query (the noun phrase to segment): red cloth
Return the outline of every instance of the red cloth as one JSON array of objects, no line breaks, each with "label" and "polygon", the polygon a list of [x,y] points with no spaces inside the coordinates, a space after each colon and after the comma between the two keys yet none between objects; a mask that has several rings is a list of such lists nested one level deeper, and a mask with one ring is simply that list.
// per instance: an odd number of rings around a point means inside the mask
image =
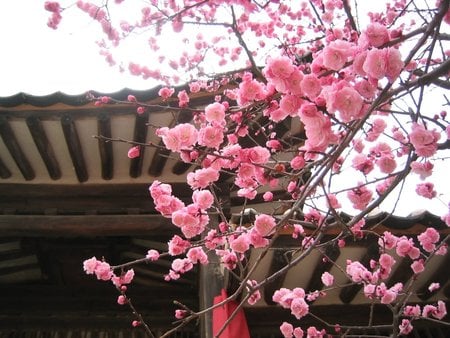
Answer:
[{"label": "red cloth", "polygon": [[[218,338],[250,338],[250,336],[245,314],[242,307],[233,318]],[[212,317],[213,319],[213,336],[215,337],[229,317],[233,314],[234,310],[238,307],[238,302],[232,300],[225,304],[217,308],[213,309]],[[222,289],[221,294],[215,297],[214,298],[214,304],[217,304],[227,298],[226,290]]]}]

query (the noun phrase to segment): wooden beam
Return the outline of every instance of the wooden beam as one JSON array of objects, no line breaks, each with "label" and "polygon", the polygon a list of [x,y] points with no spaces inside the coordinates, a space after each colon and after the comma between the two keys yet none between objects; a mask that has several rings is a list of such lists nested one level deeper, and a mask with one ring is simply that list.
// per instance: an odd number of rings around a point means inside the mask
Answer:
[{"label": "wooden beam", "polygon": [[[212,306],[213,302],[215,296],[219,295],[224,285],[223,275],[221,271],[221,266],[219,257],[211,250],[208,254],[209,263],[205,265],[200,265],[199,270],[199,306],[201,311]],[[200,318],[200,338],[213,338],[212,322],[213,320],[212,315],[212,311],[209,311]],[[212,219],[212,228],[218,227],[218,223],[214,224]]]},{"label": "wooden beam", "polygon": [[79,182],[84,182],[88,180],[88,175],[87,168],[85,162],[81,145],[74,121],[71,115],[66,114],[61,117],[61,123],[63,131],[68,148],[71,159]]},{"label": "wooden beam", "polygon": [[171,172],[177,175],[181,175],[185,173],[191,168],[192,164],[193,163],[188,163],[181,161],[176,161],[178,162],[174,165]]},{"label": "wooden beam", "polygon": [[[290,260],[287,256],[287,251],[283,249],[276,249],[273,251],[273,255],[269,270],[267,275],[270,276],[284,267],[288,264]],[[283,286],[286,275],[286,274],[279,275],[277,279],[275,279],[269,283],[264,286],[264,298],[265,302],[269,305],[274,305],[276,304],[272,299],[274,292],[279,289]]]},{"label": "wooden beam", "polygon": [[6,179],[10,177],[11,177],[12,173],[11,172],[5,164],[1,158],[0,159],[0,176],[2,179]]},{"label": "wooden beam", "polygon": [[[113,146],[112,142],[107,141],[99,139],[98,142],[101,162],[101,166],[102,178],[105,180],[112,180],[114,171],[113,150]],[[106,113],[99,113],[97,123],[98,134],[107,138],[112,138],[111,128],[110,115]]]},{"label": "wooden beam", "polygon": [[417,290],[417,294],[419,298],[423,300],[427,300],[433,296],[437,291],[430,292],[428,288],[431,283],[438,283],[443,287],[449,280],[450,255],[446,254],[445,259],[441,263],[437,269],[431,274],[429,276],[424,283],[422,287]]},{"label": "wooden beam", "polygon": [[[146,112],[142,114],[137,114],[135,120],[134,132],[133,141],[140,143],[146,143],[148,128],[147,124],[148,122],[149,114],[150,113]],[[145,147],[140,145],[140,156],[137,157],[130,160],[130,168],[129,173],[131,177],[136,178],[141,176],[144,157],[144,153]]]},{"label": "wooden beam", "polygon": [[159,215],[96,215],[58,216],[20,215],[0,215],[0,235],[5,237],[20,236],[30,237],[41,236],[61,236],[65,237],[84,236],[114,236],[147,235],[153,231],[164,233],[176,232],[176,227],[172,225],[170,220]]},{"label": "wooden beam", "polygon": [[35,178],[35,173],[30,163],[26,157],[19,144],[17,140],[16,136],[11,127],[6,117],[0,115],[0,134],[10,154],[14,160],[22,174],[25,180],[31,180]]},{"label": "wooden beam", "polygon": [[311,292],[312,291],[321,290],[323,286],[322,282],[321,277],[324,272],[328,271],[332,268],[334,263],[338,258],[340,254],[340,248],[336,245],[328,245],[325,249],[325,253],[321,252],[322,254],[320,258],[321,259],[316,266],[312,274],[306,290]]},{"label": "wooden beam", "polygon": [[54,180],[61,178],[61,172],[59,164],[57,160],[52,146],[48,139],[44,129],[41,121],[38,117],[34,116],[29,116],[26,120],[27,125],[34,141],[39,152],[46,167],[50,177]]}]

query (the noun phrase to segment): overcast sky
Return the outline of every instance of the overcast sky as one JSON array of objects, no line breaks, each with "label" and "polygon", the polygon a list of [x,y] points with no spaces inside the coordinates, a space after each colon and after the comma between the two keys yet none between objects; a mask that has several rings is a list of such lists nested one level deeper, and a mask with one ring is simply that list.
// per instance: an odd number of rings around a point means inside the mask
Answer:
[{"label": "overcast sky", "polygon": [[148,89],[153,87],[154,83],[136,78],[126,74],[120,74],[116,69],[110,68],[99,54],[93,38],[85,38],[94,23],[85,20],[76,26],[69,19],[75,19],[79,11],[74,10],[64,17],[59,31],[55,31],[47,27],[46,23],[50,13],[43,9],[44,0],[16,0],[14,1],[0,1],[0,96],[7,96],[22,92],[38,95],[48,94],[57,91],[61,91],[72,94],[78,94],[90,90],[97,90],[107,92],[112,92],[125,87],[130,87],[136,89]]}]

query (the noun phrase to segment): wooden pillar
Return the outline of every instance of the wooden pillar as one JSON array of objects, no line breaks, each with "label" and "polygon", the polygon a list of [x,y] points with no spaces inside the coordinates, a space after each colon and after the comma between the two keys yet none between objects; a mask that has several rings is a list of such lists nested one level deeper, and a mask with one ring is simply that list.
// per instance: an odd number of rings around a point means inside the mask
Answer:
[{"label": "wooden pillar", "polygon": [[[221,270],[219,257],[213,252],[209,252],[208,255],[209,264],[200,266],[199,291],[199,301],[200,311],[213,305],[213,300],[215,296],[219,295],[224,283],[223,276]],[[212,310],[200,318],[200,338],[213,338],[212,323]]]}]

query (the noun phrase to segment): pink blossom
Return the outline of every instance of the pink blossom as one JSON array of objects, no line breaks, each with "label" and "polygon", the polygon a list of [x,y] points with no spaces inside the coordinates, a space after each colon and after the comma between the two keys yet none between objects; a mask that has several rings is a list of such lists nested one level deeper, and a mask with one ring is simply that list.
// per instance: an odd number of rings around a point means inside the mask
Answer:
[{"label": "pink blossom", "polygon": [[327,194],[327,196],[326,197],[328,206],[333,209],[337,209],[341,208],[341,204],[339,202],[337,198],[334,194]]},{"label": "pink blossom", "polygon": [[434,166],[431,162],[427,161],[423,162],[412,161],[410,167],[411,165],[411,171],[414,173],[419,175],[421,180],[423,180],[428,177],[431,176]]},{"label": "pink blossom", "polygon": [[408,319],[402,319],[402,321],[400,325],[399,326],[399,331],[400,335],[408,335],[413,329],[413,327],[411,323]]},{"label": "pink blossom", "polygon": [[320,82],[316,75],[312,74],[308,74],[303,77],[303,78],[300,84],[300,87],[302,91],[308,98],[312,100],[316,99],[319,95],[322,89]]},{"label": "pink blossom", "polygon": [[123,295],[119,295],[117,301],[117,302],[119,305],[123,305],[127,303],[127,298]]},{"label": "pink blossom", "polygon": [[206,121],[211,123],[215,122],[216,123],[221,124],[224,122],[225,116],[225,107],[222,103],[215,102],[205,107],[205,115]]},{"label": "pink blossom", "polygon": [[214,197],[210,191],[208,190],[197,190],[193,192],[192,197],[193,201],[197,206],[200,209],[205,209],[203,210],[209,209],[212,205],[214,201]]},{"label": "pink blossom", "polygon": [[220,257],[221,257],[221,263],[228,269],[232,270],[236,268],[236,264],[238,260],[238,259],[235,252],[234,251],[226,250],[216,250],[216,254]]},{"label": "pink blossom", "polygon": [[290,162],[291,167],[295,170],[299,170],[303,168],[304,167],[306,162],[304,157],[301,155],[297,155],[299,156],[295,156]]},{"label": "pink blossom", "polygon": [[[261,295],[260,291],[256,289],[257,290],[252,291],[252,292],[250,296],[247,301],[250,305],[254,305],[261,299]],[[247,288],[249,292],[251,292],[251,288],[255,288],[258,284],[257,281],[253,280],[248,280],[247,282],[248,286]]]},{"label": "pink blossom", "polygon": [[260,214],[256,216],[254,225],[257,232],[262,236],[266,236],[270,234],[274,229],[276,225],[276,221],[275,220],[272,216],[264,214]]},{"label": "pink blossom", "polygon": [[330,110],[332,112],[338,111],[340,114],[340,120],[343,122],[349,122],[353,120],[361,117],[361,112],[363,105],[363,99],[357,91],[351,87],[347,86],[343,88],[329,93],[329,99],[327,102],[327,106]]},{"label": "pink blossom", "polygon": [[402,62],[400,51],[395,48],[391,47],[386,49],[386,55],[387,64],[386,71],[386,76],[389,81],[392,82],[400,75],[402,69],[403,69],[404,65],[403,60]]},{"label": "pink blossom", "polygon": [[395,260],[391,255],[384,253],[382,254],[381,254],[379,259],[380,269],[380,278],[384,279],[388,278],[391,272],[392,268],[395,263]]},{"label": "pink blossom", "polygon": [[439,290],[440,286],[440,283],[436,283],[434,282],[430,284],[428,288],[429,291],[432,292]]},{"label": "pink blossom", "polygon": [[425,231],[418,235],[417,237],[421,245],[425,251],[430,252],[434,251],[435,249],[435,243],[439,242],[440,235],[438,231],[433,228],[429,227],[425,230]]},{"label": "pink blossom", "polygon": [[312,326],[307,328],[307,338],[322,338],[324,337],[326,333],[323,329],[319,331],[316,327]]},{"label": "pink blossom", "polygon": [[380,169],[381,173],[389,174],[393,173],[396,168],[397,164],[397,163],[391,154],[387,156],[381,156],[381,157],[377,159],[376,164]]},{"label": "pink blossom", "polygon": [[266,65],[264,72],[267,78],[278,83],[278,81],[288,79],[294,71],[294,67],[291,60],[288,57],[282,56],[278,57],[272,57],[267,60]]},{"label": "pink blossom", "polygon": [[170,129],[166,127],[161,128],[156,131],[156,134],[161,137],[164,144],[166,148],[175,152],[178,152],[184,149],[188,149],[192,147],[197,141],[198,133],[196,129],[193,125],[188,123],[183,123],[185,124],[180,124]]},{"label": "pink blossom", "polygon": [[369,100],[373,98],[376,92],[377,88],[370,82],[366,80],[361,80],[355,83],[355,88],[360,95],[365,98]]},{"label": "pink blossom", "polygon": [[131,148],[129,148],[127,156],[131,159],[136,158],[140,156],[140,146],[136,146]]},{"label": "pink blossom", "polygon": [[83,262],[83,268],[87,275],[88,274],[94,274],[96,267],[102,262],[98,260],[97,261],[96,257],[91,257],[93,258],[88,259]]},{"label": "pink blossom", "polygon": [[434,189],[434,184],[430,182],[425,182],[427,183],[418,183],[415,190],[418,195],[429,199],[434,199],[432,198],[436,197],[437,193]]},{"label": "pink blossom", "polygon": [[234,251],[239,253],[243,253],[250,249],[250,238],[248,234],[244,233],[235,238],[230,240],[230,248]]},{"label": "pink blossom", "polygon": [[204,265],[208,263],[208,258],[206,254],[201,247],[196,247],[189,249],[189,250],[186,255],[187,258],[194,264],[200,263],[200,264]]},{"label": "pink blossom", "polygon": [[171,97],[174,93],[176,91],[172,88],[164,87],[158,91],[158,95],[161,96],[164,101]]},{"label": "pink blossom", "polygon": [[94,272],[98,280],[102,280],[107,281],[111,279],[113,275],[110,265],[106,262],[99,262],[95,268]]},{"label": "pink blossom", "polygon": [[361,184],[357,187],[352,189],[347,192],[347,196],[352,203],[353,203],[353,207],[356,209],[361,210],[365,209],[369,203],[372,199],[372,191],[371,191],[365,186],[360,183]]},{"label": "pink blossom", "polygon": [[176,309],[175,312],[175,318],[178,319],[182,319],[186,317],[187,313],[187,311],[186,310]]},{"label": "pink blossom", "polygon": [[265,192],[263,195],[263,199],[265,202],[269,202],[273,200],[273,193],[269,191]]},{"label": "pink blossom", "polygon": [[186,91],[187,90],[181,90],[177,95],[178,99],[178,103],[179,107],[186,107],[188,104],[190,100],[188,95]]},{"label": "pink blossom", "polygon": [[325,286],[329,287],[330,286],[334,283],[334,276],[327,272],[324,272],[321,277],[322,282]]},{"label": "pink blossom", "polygon": [[334,40],[324,48],[322,54],[323,60],[323,64],[326,68],[337,71],[343,68],[348,60],[352,53],[352,44],[346,41],[342,40]]},{"label": "pink blossom", "polygon": [[250,148],[246,149],[246,156],[251,163],[258,164],[264,164],[269,160],[270,156],[270,152],[267,148],[259,146],[257,146]]},{"label": "pink blossom", "polygon": [[284,338],[292,338],[293,336],[293,331],[294,329],[292,324],[285,322],[283,322],[280,327],[280,330]]},{"label": "pink blossom", "polygon": [[434,130],[427,130],[422,124],[414,123],[412,127],[411,133],[409,135],[409,139],[415,150],[415,151],[418,156],[429,157],[433,156],[437,150],[437,142],[440,138],[440,134]]},{"label": "pink blossom", "polygon": [[237,101],[239,105],[245,105],[252,102],[256,100],[261,100],[265,98],[267,94],[265,90],[264,85],[260,82],[256,80],[251,79],[251,76],[244,76],[242,81],[239,86],[237,94]]},{"label": "pink blossom", "polygon": [[295,327],[297,328],[294,328],[294,332],[293,333],[295,338],[303,338],[304,334],[303,330],[299,327]]},{"label": "pink blossom", "polygon": [[158,260],[160,255],[158,251],[153,249],[149,249],[151,250],[148,250],[146,257],[146,259],[151,260],[149,261],[154,261]]},{"label": "pink blossom", "polygon": [[204,146],[211,148],[218,149],[219,147],[222,143],[224,139],[224,134],[222,128],[215,126],[209,125],[200,129],[198,133],[198,144]]},{"label": "pink blossom", "polygon": [[357,170],[361,172],[365,175],[368,175],[374,168],[373,160],[372,158],[362,154],[356,154],[352,161],[352,167]]},{"label": "pink blossom", "polygon": [[415,306],[410,305],[406,305],[403,311],[403,314],[406,316],[415,317],[419,317],[421,313],[421,310],[419,305],[413,305]]},{"label": "pink blossom", "polygon": [[269,240],[266,238],[260,235],[256,229],[254,228],[252,228],[249,233],[250,243],[253,247],[258,248],[262,248],[266,247],[269,243]]},{"label": "pink blossom", "polygon": [[210,167],[208,168],[198,169],[193,172],[187,174],[187,183],[194,189],[204,189],[210,184],[218,180],[219,178],[219,171]]},{"label": "pink blossom", "polygon": [[297,319],[299,319],[305,316],[309,313],[309,307],[304,298],[299,297],[295,297],[292,301],[290,306],[291,312]]},{"label": "pink blossom", "polygon": [[404,257],[408,255],[411,259],[416,259],[420,256],[420,252],[418,248],[415,247],[413,242],[412,239],[409,239],[404,236],[400,237],[402,238],[399,238],[396,244],[396,252],[399,256]]},{"label": "pink blossom", "polygon": [[387,69],[387,65],[386,54],[385,50],[377,49],[375,48],[368,51],[366,58],[364,62],[363,67],[364,72],[372,78],[377,79],[381,79],[386,76]]},{"label": "pink blossom", "polygon": [[422,259],[418,259],[420,260],[416,260],[411,264],[411,268],[415,274],[418,274],[424,271],[425,267]]},{"label": "pink blossom", "polygon": [[180,236],[176,235],[174,235],[170,241],[168,243],[168,253],[172,256],[176,256],[181,254],[185,252],[191,245],[189,241],[185,240],[183,240]]},{"label": "pink blossom", "polygon": [[387,250],[393,249],[396,246],[398,239],[399,238],[388,231],[386,231],[382,234],[384,235],[378,240],[378,243],[381,248],[385,248]]},{"label": "pink blossom", "polygon": [[389,40],[389,33],[386,27],[383,25],[379,23],[373,22],[375,23],[370,23],[364,32],[365,35],[367,39],[370,44],[371,45],[375,47],[379,47],[388,42]]}]

